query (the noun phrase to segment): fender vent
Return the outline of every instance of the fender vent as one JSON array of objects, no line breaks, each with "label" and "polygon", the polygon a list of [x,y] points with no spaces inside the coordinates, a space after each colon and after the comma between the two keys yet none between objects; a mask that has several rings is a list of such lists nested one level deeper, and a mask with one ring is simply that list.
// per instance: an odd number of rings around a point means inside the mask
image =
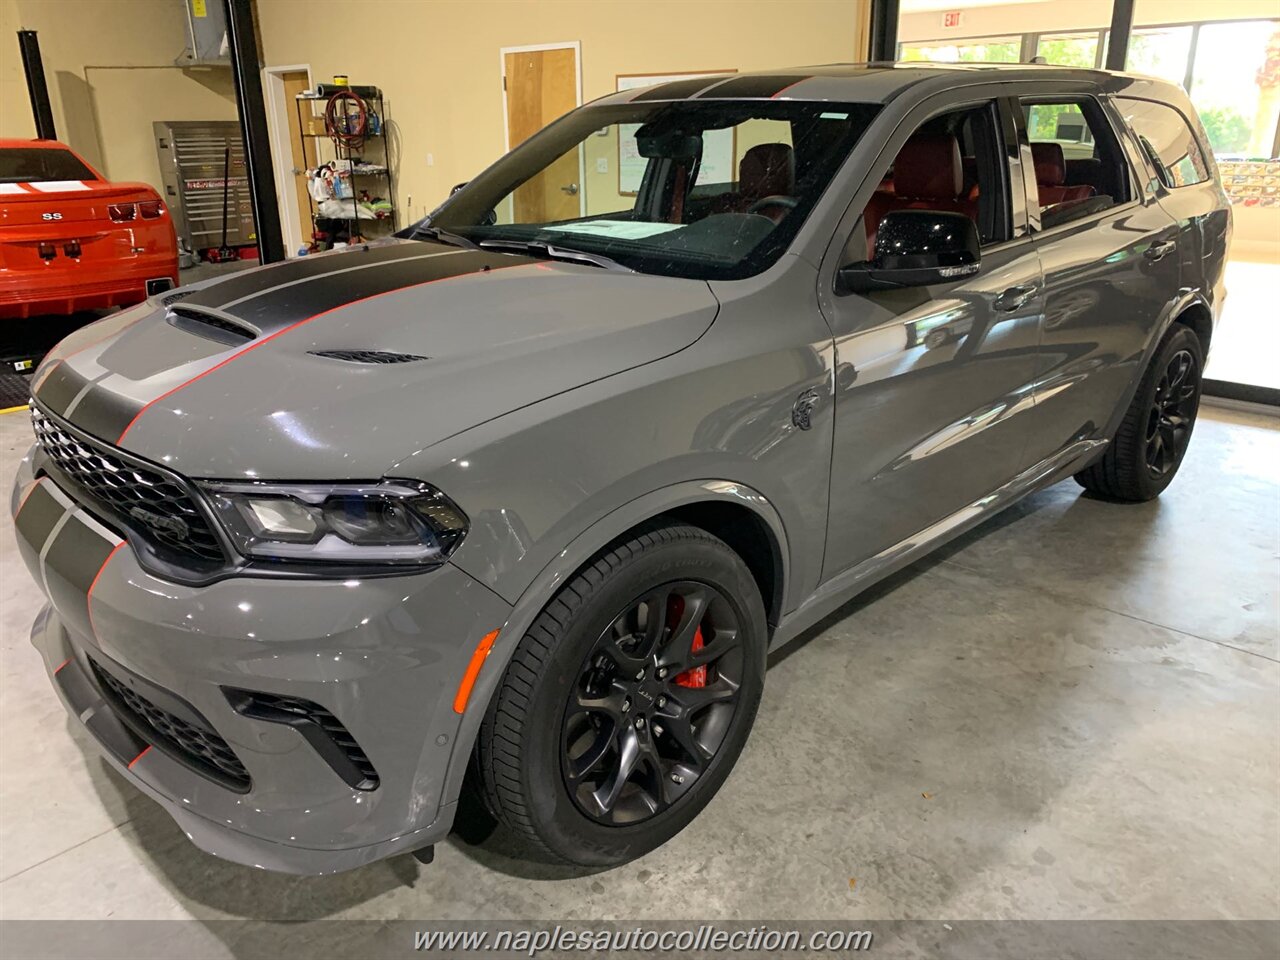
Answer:
[{"label": "fender vent", "polygon": [[395,364],[429,360],[431,357],[394,352],[367,350],[323,350],[321,351],[310,351],[313,355],[325,358],[354,363],[369,364]]},{"label": "fender vent", "polygon": [[236,345],[257,339],[257,332],[251,328],[224,316],[188,306],[170,307],[166,319],[169,324],[188,333],[229,345]]}]

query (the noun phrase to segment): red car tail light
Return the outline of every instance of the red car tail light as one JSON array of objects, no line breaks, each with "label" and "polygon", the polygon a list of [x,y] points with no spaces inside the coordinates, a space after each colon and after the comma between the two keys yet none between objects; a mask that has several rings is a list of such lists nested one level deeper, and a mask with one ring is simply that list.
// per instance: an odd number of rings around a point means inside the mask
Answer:
[{"label": "red car tail light", "polygon": [[137,214],[137,205],[133,203],[117,203],[108,205],[109,216],[111,220],[115,222],[126,222],[134,220]]},{"label": "red car tail light", "polygon": [[138,203],[138,209],[141,215],[145,219],[155,219],[161,217],[164,212],[164,206],[161,200],[151,200]]}]

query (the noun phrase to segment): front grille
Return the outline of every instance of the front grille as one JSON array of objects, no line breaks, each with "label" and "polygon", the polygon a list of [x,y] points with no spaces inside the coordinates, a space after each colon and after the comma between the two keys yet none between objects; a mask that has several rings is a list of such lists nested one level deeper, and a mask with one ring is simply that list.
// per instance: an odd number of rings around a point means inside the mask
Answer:
[{"label": "front grille", "polygon": [[348,785],[363,790],[373,790],[379,786],[380,779],[372,763],[354,737],[334,715],[322,706],[306,699],[275,694],[226,688],[225,692],[234,709],[244,716],[263,721],[288,725],[296,728],[320,755]]},{"label": "front grille", "polygon": [[181,481],[174,476],[144,467],[130,459],[126,459],[107,446],[70,433],[34,407],[31,420],[40,446],[61,472],[99,504],[131,526],[141,526],[155,544],[178,559],[197,560],[205,566],[225,564],[226,557],[216,535]]},{"label": "front grille", "polygon": [[206,777],[239,792],[246,792],[251,784],[248,772],[225,741],[209,726],[197,726],[163,709],[114,676],[94,659],[89,658],[92,671],[109,703],[125,723],[146,741],[153,743]]}]

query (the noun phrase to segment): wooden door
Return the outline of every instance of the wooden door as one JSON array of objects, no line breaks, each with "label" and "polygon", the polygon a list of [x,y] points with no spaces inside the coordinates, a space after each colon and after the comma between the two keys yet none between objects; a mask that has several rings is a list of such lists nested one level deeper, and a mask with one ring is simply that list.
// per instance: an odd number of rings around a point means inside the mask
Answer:
[{"label": "wooden door", "polygon": [[[295,190],[298,215],[298,222],[301,226],[302,236],[290,238],[294,246],[310,244],[313,227],[310,217],[310,205],[307,187],[306,170],[316,165],[316,143],[313,138],[300,136],[299,115],[296,95],[309,89],[309,75],[304,71],[282,73],[285,110],[287,115],[292,165],[292,178]],[[304,104],[303,116],[310,116],[311,104]]]},{"label": "wooden door", "polygon": [[[577,51],[572,48],[508,53],[504,55],[504,82],[506,98],[509,146],[514,148],[547,125],[578,106],[577,81]],[[581,188],[578,150],[572,150],[516,190],[513,197],[515,222],[549,222],[576,218],[581,215],[580,194]]]}]

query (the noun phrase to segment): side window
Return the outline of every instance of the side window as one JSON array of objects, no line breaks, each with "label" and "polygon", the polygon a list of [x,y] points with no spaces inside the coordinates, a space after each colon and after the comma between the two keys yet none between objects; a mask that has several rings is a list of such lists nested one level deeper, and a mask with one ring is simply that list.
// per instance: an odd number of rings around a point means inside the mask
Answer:
[{"label": "side window", "polygon": [[963,213],[976,222],[983,247],[1010,238],[1011,225],[1007,172],[994,102],[933,117],[914,131],[899,151],[891,166],[882,173],[879,185],[863,212],[869,260],[873,258],[879,225],[886,214],[899,210],[931,210]]},{"label": "side window", "polygon": [[1211,175],[1207,161],[1186,118],[1177,110],[1167,105],[1151,101],[1128,98],[1116,98],[1116,102],[1126,121],[1136,133],[1143,148],[1165,187],[1173,188],[1191,185],[1209,180]]},{"label": "side window", "polygon": [[1023,122],[1033,157],[1042,228],[1045,229],[1095,214],[1129,199],[1131,181],[1127,162],[1111,127],[1097,101],[1091,98],[1041,100],[1025,97],[1021,102]]}]

